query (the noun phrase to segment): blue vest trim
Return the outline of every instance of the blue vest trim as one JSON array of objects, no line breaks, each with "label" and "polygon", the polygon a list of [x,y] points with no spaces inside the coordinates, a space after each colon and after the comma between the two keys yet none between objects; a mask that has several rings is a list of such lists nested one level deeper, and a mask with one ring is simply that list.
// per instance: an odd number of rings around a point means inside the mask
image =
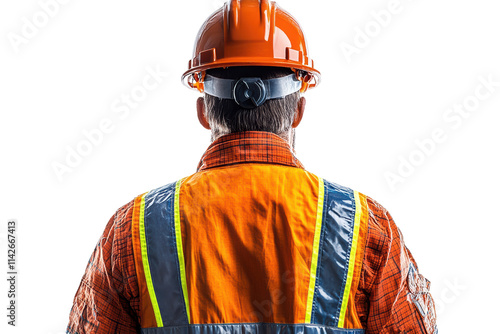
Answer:
[{"label": "blue vest trim", "polygon": [[311,324],[291,324],[269,323],[244,323],[240,324],[208,324],[196,325],[174,326],[159,328],[145,328],[141,329],[141,334],[363,334],[366,332],[362,329],[341,329],[333,327]]},{"label": "blue vest trim", "polygon": [[158,298],[158,304],[164,325],[184,325],[188,324],[188,320],[181,282],[180,278],[175,229],[174,218],[174,203],[176,183],[172,183],[163,187],[154,190],[148,193],[145,197],[145,207],[144,220],[147,245],[148,258],[154,290]]},{"label": "blue vest trim", "polygon": [[[318,268],[315,293],[312,310],[311,323],[320,324],[337,327],[341,308],[348,271],[352,237],[353,237],[354,220],[356,207],[354,195],[352,190],[324,180],[325,187],[324,208],[322,229],[320,243],[320,251],[318,261]],[[345,332],[348,333],[359,333],[357,332]]]}]

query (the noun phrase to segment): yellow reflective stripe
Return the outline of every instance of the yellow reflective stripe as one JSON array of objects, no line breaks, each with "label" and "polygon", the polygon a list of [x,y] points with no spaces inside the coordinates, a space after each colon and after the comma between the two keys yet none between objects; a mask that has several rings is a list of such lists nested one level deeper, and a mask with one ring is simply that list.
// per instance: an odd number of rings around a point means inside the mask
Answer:
[{"label": "yellow reflective stripe", "polygon": [[345,286],[342,303],[338,324],[338,328],[343,328],[351,287],[352,282],[355,263],[355,258],[357,250],[358,236],[359,238],[360,221],[362,209],[359,194],[357,191],[354,191],[355,205],[356,206],[355,217],[351,250],[349,260],[349,265],[347,279]]},{"label": "yellow reflective stripe", "polygon": [[139,227],[142,259],[147,286],[152,305],[154,311],[156,322],[158,327],[163,327],[163,323],[156,296],[152,280],[148,258],[147,249],[147,245],[145,232],[144,221],[145,199],[146,193],[141,198],[140,208]]},{"label": "yellow reflective stripe", "polygon": [[181,229],[180,222],[180,218],[179,197],[180,187],[184,179],[182,179],[176,183],[175,195],[174,204],[174,210],[175,228],[177,251],[179,263],[179,268],[182,288],[183,292],[187,315],[188,323],[190,323],[190,312],[186,278],[185,263],[183,251]]},{"label": "yellow reflective stripe", "polygon": [[322,226],[322,222],[324,199],[324,182],[322,178],[319,178],[319,188],[317,210],[314,239],[313,242],[312,258],[310,272],[310,277],[307,300],[306,308],[305,323],[311,323],[312,310],[312,306],[314,297],[317,267],[319,251],[319,245]]}]

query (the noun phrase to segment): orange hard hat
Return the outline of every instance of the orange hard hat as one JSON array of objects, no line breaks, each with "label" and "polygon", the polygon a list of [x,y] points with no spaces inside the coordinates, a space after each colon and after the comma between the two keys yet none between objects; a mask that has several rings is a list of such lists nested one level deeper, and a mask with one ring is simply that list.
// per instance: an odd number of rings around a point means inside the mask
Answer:
[{"label": "orange hard hat", "polygon": [[182,76],[183,83],[191,88],[197,88],[200,92],[204,92],[204,83],[206,70],[216,68],[225,68],[235,66],[262,66],[285,67],[292,69],[301,83],[300,92],[319,85],[321,73],[314,68],[314,61],[308,57],[306,39],[297,21],[288,13],[279,7],[274,1],[262,0],[230,0],[208,18],[202,26],[197,35],[192,59],[189,60],[188,69]]}]

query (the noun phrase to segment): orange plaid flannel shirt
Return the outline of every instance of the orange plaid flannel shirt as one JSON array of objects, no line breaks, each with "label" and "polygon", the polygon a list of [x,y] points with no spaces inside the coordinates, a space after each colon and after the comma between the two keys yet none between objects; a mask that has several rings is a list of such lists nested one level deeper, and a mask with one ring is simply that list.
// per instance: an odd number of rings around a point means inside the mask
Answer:
[{"label": "orange plaid flannel shirt", "polygon": [[[434,304],[428,290],[430,283],[418,271],[417,264],[404,243],[401,233],[386,209],[368,196],[369,218],[363,265],[355,302],[358,315],[367,334],[378,333],[437,333]],[[66,333],[140,333],[139,291],[133,255],[131,228],[133,200],[116,211],[108,223],[90,259],[75,296]],[[210,145],[200,162],[198,170],[232,164],[250,162],[262,162],[292,166],[303,168],[287,143],[276,135],[263,132],[245,132],[228,135],[220,138]]]}]

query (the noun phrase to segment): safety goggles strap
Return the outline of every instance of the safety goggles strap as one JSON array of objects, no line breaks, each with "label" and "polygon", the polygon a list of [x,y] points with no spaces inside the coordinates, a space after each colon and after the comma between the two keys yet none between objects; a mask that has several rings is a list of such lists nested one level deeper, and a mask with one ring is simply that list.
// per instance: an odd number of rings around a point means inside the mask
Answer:
[{"label": "safety goggles strap", "polygon": [[301,81],[297,79],[296,74],[291,74],[287,76],[264,80],[259,78],[251,77],[242,78],[237,80],[231,79],[218,78],[207,74],[204,81],[204,93],[224,99],[234,99],[240,105],[247,108],[251,108],[256,107],[262,104],[267,100],[280,98],[299,91],[302,85]]}]

